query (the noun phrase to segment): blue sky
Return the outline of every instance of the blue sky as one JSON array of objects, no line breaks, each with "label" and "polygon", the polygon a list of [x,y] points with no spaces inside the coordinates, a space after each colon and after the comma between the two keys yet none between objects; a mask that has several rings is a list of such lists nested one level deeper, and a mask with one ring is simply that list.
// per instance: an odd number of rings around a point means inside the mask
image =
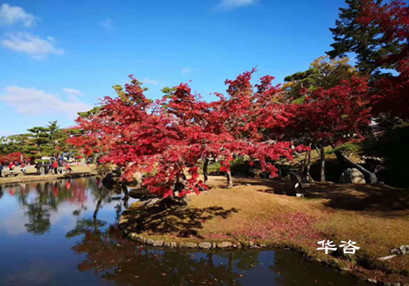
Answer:
[{"label": "blue sky", "polygon": [[84,0],[78,1],[62,1],[40,0],[10,1],[0,1],[0,96],[0,136],[21,133],[32,126],[43,125],[52,120],[58,120],[62,127],[73,126],[76,112],[93,106],[102,97],[112,95],[112,85],[126,83],[129,74],[133,74],[149,88],[148,97],[159,98],[161,87],[170,86],[191,80],[192,89],[207,99],[212,99],[212,92],[225,90],[224,80],[252,68],[257,67],[257,76],[268,74],[275,76],[278,84],[287,75],[306,69],[313,60],[328,51],[333,38],[328,28],[334,26],[339,7],[345,6],[344,0],[297,0],[289,1],[267,0],[213,0],[137,1],[133,0],[109,1]]}]

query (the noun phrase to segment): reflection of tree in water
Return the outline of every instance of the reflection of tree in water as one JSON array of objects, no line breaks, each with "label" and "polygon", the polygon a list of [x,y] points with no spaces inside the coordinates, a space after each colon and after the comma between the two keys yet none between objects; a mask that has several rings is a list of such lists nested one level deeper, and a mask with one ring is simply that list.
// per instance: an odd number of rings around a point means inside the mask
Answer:
[{"label": "reflection of tree in water", "polygon": [[[112,197],[113,191],[108,190],[102,186],[103,185],[97,183],[98,179],[97,180],[93,181],[95,180],[90,181],[89,186],[93,199],[96,203],[95,208],[93,212],[93,216],[94,220],[97,218],[98,212],[102,209],[104,204],[108,203],[108,204],[112,202]],[[116,220],[119,220],[120,215],[122,211],[122,208],[120,203],[115,206],[116,212]],[[87,209],[82,207],[81,208],[74,211],[73,213],[75,216],[79,216],[83,210]]]},{"label": "reflection of tree in water", "polygon": [[[215,264],[215,257],[222,258],[210,252],[195,258],[195,254],[180,250],[171,250],[163,251],[146,249],[122,237],[120,231],[117,226],[105,227],[106,223],[97,219],[99,204],[97,203],[93,219],[79,219],[75,228],[67,233],[66,237],[82,236],[82,240],[73,247],[74,252],[81,254],[86,254],[86,258],[77,266],[80,271],[93,271],[103,279],[113,281],[119,285],[196,285],[200,284],[213,285],[241,285],[238,281],[240,274],[235,272],[229,264]],[[254,260],[257,261],[257,255],[250,255],[251,259],[247,257],[243,255],[226,255],[237,260],[230,263],[231,264],[243,265],[246,270],[251,265],[255,266]],[[119,202],[116,209],[120,211],[121,203]]]},{"label": "reflection of tree in water", "polygon": [[151,250],[140,247],[138,248],[135,243],[121,238],[119,230],[112,226],[105,230],[101,231],[94,231],[95,226],[88,225],[89,221],[86,223],[80,221],[78,227],[66,235],[79,234],[81,228],[83,231],[83,239],[72,248],[77,253],[82,254],[86,254],[86,258],[77,266],[80,271],[93,271],[105,280],[113,281],[119,285],[196,285],[200,284],[211,285],[240,285],[237,279],[240,275],[230,270],[227,265],[214,265],[212,255],[204,255],[200,258],[195,258],[189,253],[181,250],[165,251]]},{"label": "reflection of tree in water", "polygon": [[32,202],[27,202],[26,197],[26,191],[21,191],[20,194],[22,194],[20,199],[21,203],[25,206],[26,210],[25,214],[29,220],[25,225],[27,231],[36,234],[42,234],[48,231],[51,225],[50,220],[50,210],[53,209],[55,210],[57,207],[55,199],[51,197],[47,191],[40,191]]},{"label": "reflection of tree in water", "polygon": [[259,251],[257,250],[252,249],[248,250],[247,249],[242,251],[240,250],[234,251],[230,251],[218,253],[218,256],[225,258],[228,262],[227,264],[229,268],[233,271],[234,267],[236,267],[241,270],[246,270],[246,271],[250,270],[255,267],[258,263],[258,261]]},{"label": "reflection of tree in water", "polygon": [[36,234],[42,234],[49,230],[51,224],[50,223],[50,216],[48,208],[44,207],[40,202],[36,201],[35,203],[28,204],[27,207],[27,211],[24,213],[28,216],[28,221],[25,225],[27,231]]},{"label": "reflection of tree in water", "polygon": [[71,238],[76,236],[79,235],[84,234],[88,232],[92,232],[99,233],[99,228],[105,226],[106,222],[100,220],[94,219],[79,219],[76,224],[76,226],[73,230],[69,231],[66,235],[67,238]]},{"label": "reflection of tree in water", "polygon": [[[70,238],[75,236],[89,232],[99,233],[99,228],[100,228],[106,225],[106,222],[97,219],[98,213],[102,206],[104,202],[111,202],[111,198],[110,193],[98,188],[91,188],[93,196],[96,201],[95,210],[94,208],[92,219],[87,219],[83,218],[77,220],[75,228],[67,233],[66,237]],[[81,209],[74,211],[76,216],[80,215]],[[119,210],[117,207],[117,218],[118,216],[118,212],[121,212],[121,208],[119,203]]]},{"label": "reflection of tree in water", "polygon": [[[33,184],[20,184],[20,186],[15,193],[18,203],[25,211],[28,221],[25,225],[27,231],[36,234],[43,234],[48,231],[51,225],[50,218],[50,211],[58,212],[58,207],[61,203],[69,201],[69,202],[83,206],[87,198],[86,196],[87,180],[63,180],[52,182],[44,182]],[[30,192],[35,192],[35,196],[29,198]]]}]

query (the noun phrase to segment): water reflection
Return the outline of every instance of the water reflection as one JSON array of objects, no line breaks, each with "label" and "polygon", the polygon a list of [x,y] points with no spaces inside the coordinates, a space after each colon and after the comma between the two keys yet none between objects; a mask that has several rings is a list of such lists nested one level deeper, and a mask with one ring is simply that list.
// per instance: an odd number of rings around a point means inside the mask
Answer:
[{"label": "water reflection", "polygon": [[240,285],[240,283],[235,283],[236,279],[241,275],[232,269],[233,260],[232,255],[228,255],[230,263],[215,263],[215,259],[213,253],[203,254],[196,254],[183,251],[164,251],[149,249],[140,246],[135,248],[135,244],[122,238],[117,228],[112,226],[103,232],[98,228],[104,224],[97,220],[80,221],[77,228],[67,234],[68,236],[84,234],[82,240],[73,247],[73,250],[79,254],[86,254],[85,258],[78,266],[78,271],[92,271],[105,280],[114,281],[116,285],[164,285]]},{"label": "water reflection", "polygon": [[103,280],[115,282],[115,285],[308,285],[368,285],[364,282],[356,281],[351,277],[342,276],[331,269],[306,261],[298,255],[285,250],[273,251],[246,250],[217,252],[194,252],[177,249],[169,250],[161,250],[137,246],[128,240],[124,240],[115,226],[102,230],[104,223],[98,220],[80,221],[76,228],[67,235],[72,237],[83,234],[82,239],[72,248],[76,253],[85,255],[84,259],[78,266],[78,270],[82,272],[92,272]]},{"label": "water reflection", "polygon": [[118,218],[126,206],[119,195],[105,189],[98,180],[80,179],[17,185],[9,187],[0,187],[0,258],[0,285],[196,285],[367,285],[322,266],[304,261],[299,255],[286,251],[262,251],[254,250],[205,252],[185,251],[180,249],[164,250],[146,248],[122,237],[117,225]]},{"label": "water reflection", "polygon": [[33,184],[21,184],[15,187],[11,187],[9,190],[9,194],[15,197],[19,204],[21,210],[24,210],[24,213],[28,221],[24,225],[27,231],[28,232],[39,235],[43,234],[49,230],[51,225],[50,218],[51,217],[50,212],[58,213],[58,209],[61,204],[65,202],[68,202],[81,208],[83,208],[87,199],[86,191],[88,186],[89,180],[76,180],[72,182],[69,180],[61,180],[63,181],[48,182],[44,182]]}]

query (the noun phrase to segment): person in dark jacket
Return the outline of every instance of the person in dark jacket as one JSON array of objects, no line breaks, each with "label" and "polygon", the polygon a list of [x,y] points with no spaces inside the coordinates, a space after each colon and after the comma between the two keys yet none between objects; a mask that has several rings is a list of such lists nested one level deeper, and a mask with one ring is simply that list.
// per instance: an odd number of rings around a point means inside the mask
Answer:
[{"label": "person in dark jacket", "polygon": [[45,162],[44,167],[45,174],[48,174],[51,168],[51,164],[50,163],[46,163]]},{"label": "person in dark jacket", "polygon": [[34,164],[36,165],[34,166],[37,171],[38,176],[39,175],[42,175],[42,170],[40,169],[44,166],[43,165],[40,161],[38,161]]}]

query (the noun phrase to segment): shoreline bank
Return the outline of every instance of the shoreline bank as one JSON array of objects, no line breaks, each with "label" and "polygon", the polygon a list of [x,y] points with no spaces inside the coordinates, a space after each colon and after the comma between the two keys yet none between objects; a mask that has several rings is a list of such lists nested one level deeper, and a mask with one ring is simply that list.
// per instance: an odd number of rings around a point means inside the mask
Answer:
[{"label": "shoreline bank", "polygon": [[71,179],[75,178],[93,176],[97,175],[95,168],[95,166],[91,165],[75,165],[71,167],[74,170],[70,173],[60,174],[56,174],[38,175],[33,173],[26,175],[20,175],[12,177],[0,177],[0,185],[16,184],[21,183],[37,182],[46,181],[50,181],[62,179]]},{"label": "shoreline bank", "polygon": [[97,173],[95,172],[78,172],[69,174],[47,175],[30,175],[18,176],[14,177],[0,178],[0,185],[5,185],[23,183],[37,182],[46,181],[51,181],[63,179],[71,179],[83,177],[88,177],[97,175]]},{"label": "shoreline bank", "polygon": [[301,248],[299,248],[289,245],[282,245],[274,243],[257,243],[243,244],[239,242],[230,241],[214,242],[205,241],[191,242],[164,241],[160,239],[153,239],[149,237],[145,237],[138,234],[130,232],[126,234],[124,233],[127,238],[140,244],[159,249],[181,249],[201,251],[216,251],[229,250],[238,251],[248,249],[271,250],[276,251],[274,250],[285,249],[291,251],[301,256],[308,261],[322,264],[346,275],[350,275],[354,277],[358,280],[366,281],[375,285],[392,285],[409,286],[409,283],[404,284],[399,282],[396,284],[392,282],[384,282],[369,278],[361,273],[357,273],[352,269],[343,267],[335,262],[329,262],[310,255]]},{"label": "shoreline bank", "polygon": [[[120,227],[127,238],[150,246],[164,248],[181,248],[211,251],[215,249],[238,249],[249,248],[272,249],[288,248],[301,254],[309,260],[319,262],[377,285],[394,285],[409,286],[409,256],[405,255],[381,262],[377,258],[389,255],[390,248],[409,243],[409,237],[404,230],[408,225],[409,209],[406,204],[392,207],[385,198],[394,201],[399,201],[409,195],[409,191],[377,186],[331,185],[317,185],[308,190],[305,198],[292,197],[271,192],[272,186],[267,186],[259,180],[246,179],[238,185],[228,190],[223,187],[224,178],[213,178],[213,189],[198,196],[189,196],[187,207],[166,207],[162,209],[157,206],[146,207],[136,204],[121,215]],[[337,242],[350,239],[356,241],[361,248],[356,255],[348,256],[341,253],[325,254],[316,250],[318,241],[324,239],[333,240]],[[378,205],[379,201],[385,204],[382,208]],[[388,232],[381,231],[387,227]]]}]

